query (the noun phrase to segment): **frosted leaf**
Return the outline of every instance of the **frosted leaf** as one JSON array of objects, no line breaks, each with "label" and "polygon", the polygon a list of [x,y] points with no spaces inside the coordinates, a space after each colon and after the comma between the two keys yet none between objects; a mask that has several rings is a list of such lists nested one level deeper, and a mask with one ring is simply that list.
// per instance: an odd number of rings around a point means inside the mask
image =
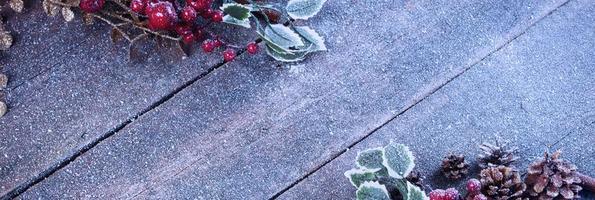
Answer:
[{"label": "frosted leaf", "polygon": [[377,182],[364,182],[364,183],[360,185],[360,186],[356,192],[356,199],[359,200],[390,200],[389,194],[385,186]]},{"label": "frosted leaf", "polygon": [[307,19],[317,14],[321,9],[326,0],[290,0],[287,5],[286,10],[289,16],[294,19]]}]

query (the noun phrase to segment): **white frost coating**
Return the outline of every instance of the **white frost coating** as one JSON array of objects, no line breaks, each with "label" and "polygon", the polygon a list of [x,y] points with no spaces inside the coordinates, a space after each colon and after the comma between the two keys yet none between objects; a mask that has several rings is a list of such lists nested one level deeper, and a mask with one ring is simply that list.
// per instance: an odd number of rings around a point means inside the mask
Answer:
[{"label": "white frost coating", "polygon": [[[383,164],[387,169],[389,176],[395,177],[396,178],[401,179],[408,175],[413,169],[415,165],[414,162],[415,159],[412,153],[406,145],[395,143],[391,141],[391,143],[387,146],[386,146],[384,151],[382,155],[383,159]],[[386,152],[387,152],[386,148],[390,148],[392,146],[396,147],[394,148],[400,147],[404,150],[398,154],[403,154],[402,157],[407,157],[411,158],[411,163],[406,167],[402,173],[402,174],[396,171],[390,166],[388,162],[388,158],[386,156]]]}]

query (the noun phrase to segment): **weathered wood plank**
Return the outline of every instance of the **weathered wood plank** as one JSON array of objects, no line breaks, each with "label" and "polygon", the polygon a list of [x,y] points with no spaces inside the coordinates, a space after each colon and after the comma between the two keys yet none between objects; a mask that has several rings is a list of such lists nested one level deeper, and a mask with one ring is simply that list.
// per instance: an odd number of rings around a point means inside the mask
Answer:
[{"label": "weathered wood plank", "polygon": [[[354,161],[358,151],[385,145],[391,140],[409,145],[416,156],[417,168],[428,178],[423,182],[435,188],[457,187],[463,191],[465,181],[448,182],[439,174],[441,158],[449,152],[464,153],[474,166],[475,155],[479,153],[477,145],[483,141],[493,140],[496,134],[511,141],[512,145],[520,147],[518,167],[524,169],[535,158],[542,155],[547,146],[554,144],[568,133],[563,141],[551,148],[552,151],[559,148],[563,150],[563,158],[575,163],[583,173],[595,175],[595,148],[593,148],[595,128],[595,68],[595,28],[593,12],[595,5],[592,1],[582,0],[570,2],[501,50],[385,126],[363,141],[316,172],[281,196],[280,199],[344,199],[353,198],[356,190],[342,174],[355,166]],[[475,166],[471,173],[477,178],[478,170]]]},{"label": "weathered wood plank", "polygon": [[312,26],[326,36],[330,52],[310,56],[306,62],[286,66],[282,69],[271,68],[272,63],[263,55],[253,58],[242,57],[238,62],[217,70],[98,146],[22,196],[26,198],[44,197],[57,198],[96,197],[105,198],[130,197],[176,199],[183,198],[226,199],[252,198],[257,199],[268,198],[389,119],[411,102],[422,97],[445,80],[488,55],[564,1],[521,2],[517,1],[483,2],[469,1],[373,1],[328,1],[321,14],[312,20]]},{"label": "weathered wood plank", "polygon": [[[2,53],[2,61],[10,79],[8,97],[9,112],[0,119],[0,156],[0,197],[18,185],[30,180],[49,168],[53,167],[91,142],[96,140],[146,110],[191,79],[199,76],[222,61],[221,54],[206,55],[196,50],[189,58],[181,60],[181,54],[172,50],[154,50],[154,43],[148,42],[140,44],[140,49],[150,54],[129,62],[124,42],[113,45],[109,39],[109,27],[98,22],[96,26],[83,26],[79,20],[67,24],[59,17],[52,19],[44,14],[37,2],[30,2],[34,5],[24,13],[9,19],[11,29],[17,37],[15,44],[9,51]],[[222,36],[229,41],[245,43],[256,35],[242,28],[232,29],[234,33]]]}]

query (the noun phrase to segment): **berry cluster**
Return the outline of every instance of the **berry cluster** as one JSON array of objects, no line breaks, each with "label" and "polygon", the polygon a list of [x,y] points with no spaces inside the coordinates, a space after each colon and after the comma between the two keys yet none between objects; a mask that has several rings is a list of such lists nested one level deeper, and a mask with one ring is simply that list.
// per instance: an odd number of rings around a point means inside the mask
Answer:
[{"label": "berry cluster", "polygon": [[429,193],[430,200],[459,200],[460,198],[459,192],[455,189],[454,188],[450,188],[445,190],[439,189],[434,190]]},{"label": "berry cluster", "polygon": [[[234,59],[236,55],[234,48],[239,48],[236,46],[226,44],[217,36],[204,29],[211,23],[223,22],[224,12],[218,9],[214,9],[213,0],[186,0],[183,2],[175,0],[131,0],[128,8],[143,20],[146,20],[146,27],[151,30],[155,31],[164,32],[178,36],[185,45],[190,45],[196,42],[202,42],[201,47],[205,53],[210,53],[219,48],[225,48],[222,54],[225,61],[230,61]],[[105,4],[105,0],[81,0],[79,6],[84,12],[93,13],[100,11]],[[247,51],[251,54],[256,54],[258,51],[258,45],[252,41],[247,47]]]},{"label": "berry cluster", "polygon": [[471,200],[487,200],[487,198],[485,195],[481,194],[481,182],[477,179],[469,179],[467,183],[466,184],[466,189],[468,193],[466,199]]}]

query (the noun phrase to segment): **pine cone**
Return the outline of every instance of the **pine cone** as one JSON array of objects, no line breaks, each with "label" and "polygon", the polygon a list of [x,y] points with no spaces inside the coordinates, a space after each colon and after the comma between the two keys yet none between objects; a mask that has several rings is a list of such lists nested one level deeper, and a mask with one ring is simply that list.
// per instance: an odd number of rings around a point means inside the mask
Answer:
[{"label": "pine cone", "polygon": [[526,185],[521,179],[520,175],[517,171],[510,167],[502,166],[496,167],[490,167],[485,169],[480,172],[480,180],[482,187],[481,191],[484,195],[490,199],[497,200],[506,200],[510,199],[519,200],[523,199],[523,194],[526,189]]},{"label": "pine cone", "polygon": [[525,182],[529,188],[526,194],[532,198],[541,199],[574,199],[579,198],[578,192],[583,188],[580,186],[581,180],[576,171],[577,167],[574,165],[560,158],[561,151],[557,151],[550,156],[546,151],[544,158],[533,162],[528,168],[527,176]]},{"label": "pine cone", "polygon": [[488,143],[484,143],[479,146],[482,151],[482,153],[478,155],[477,159],[479,166],[483,169],[490,167],[500,166],[501,165],[510,167],[511,163],[519,159],[514,154],[519,149],[515,148],[509,148],[504,144],[500,145],[497,140],[495,145]]},{"label": "pine cone", "polygon": [[415,170],[413,170],[406,178],[408,181],[417,186],[423,189],[423,178],[419,172]]},{"label": "pine cone", "polygon": [[468,170],[469,164],[465,162],[464,155],[460,154],[461,155],[455,155],[451,153],[443,159],[442,164],[442,171],[444,175],[448,178],[453,179],[458,179],[464,176],[468,173]]}]

